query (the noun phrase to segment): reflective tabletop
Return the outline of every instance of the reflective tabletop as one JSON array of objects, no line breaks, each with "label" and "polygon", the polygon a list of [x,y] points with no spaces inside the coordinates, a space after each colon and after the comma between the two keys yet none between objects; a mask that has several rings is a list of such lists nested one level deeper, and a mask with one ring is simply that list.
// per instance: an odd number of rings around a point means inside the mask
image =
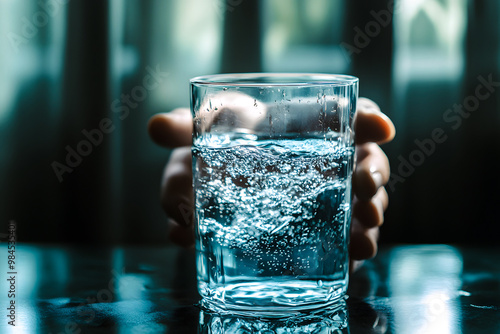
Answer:
[{"label": "reflective tabletop", "polygon": [[0,266],[3,277],[0,284],[2,317],[0,323],[0,333],[246,333],[500,333],[500,248],[488,248],[439,245],[403,245],[382,247],[377,256],[363,265],[351,278],[347,300],[333,307],[306,314],[295,314],[285,318],[271,319],[231,314],[217,314],[205,311],[200,306],[196,286],[194,252],[173,246],[157,247],[133,246],[108,248],[84,246],[38,245],[20,243],[16,245],[15,260],[9,269],[7,244],[0,245]]}]

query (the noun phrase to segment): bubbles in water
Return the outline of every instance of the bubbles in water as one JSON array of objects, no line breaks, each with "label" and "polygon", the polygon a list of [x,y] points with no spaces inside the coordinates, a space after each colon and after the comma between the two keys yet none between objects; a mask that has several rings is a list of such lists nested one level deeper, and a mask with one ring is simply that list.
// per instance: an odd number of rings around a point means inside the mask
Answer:
[{"label": "bubbles in water", "polygon": [[[208,284],[228,283],[246,277],[281,280],[288,278],[317,277],[311,284],[323,294],[330,293],[330,285],[324,282],[345,279],[346,269],[341,265],[347,261],[347,246],[345,241],[350,215],[350,163],[344,164],[345,160],[352,160],[354,149],[341,146],[336,139],[313,138],[303,139],[255,140],[258,138],[246,138],[234,139],[227,135],[222,137],[212,136],[208,142],[195,143],[193,163],[198,240],[199,270],[209,269],[209,275],[199,275],[208,279]],[[308,293],[314,296],[309,287],[294,294]],[[283,303],[288,303],[296,297],[283,297]],[[214,257],[211,253],[220,254]]]}]

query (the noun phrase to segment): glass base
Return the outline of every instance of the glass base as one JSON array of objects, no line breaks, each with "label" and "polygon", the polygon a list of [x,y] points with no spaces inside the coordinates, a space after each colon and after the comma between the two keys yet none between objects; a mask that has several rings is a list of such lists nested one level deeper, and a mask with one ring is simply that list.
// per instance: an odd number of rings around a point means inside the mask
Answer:
[{"label": "glass base", "polygon": [[220,313],[228,312],[244,314],[252,313],[267,316],[279,316],[284,315],[288,316],[294,312],[300,313],[317,309],[333,305],[343,300],[347,287],[347,281],[337,281],[325,283],[321,281],[311,280],[291,280],[278,282],[274,281],[243,282],[221,285],[215,288],[204,282],[199,282],[199,290],[200,294],[203,298],[201,306]]},{"label": "glass base", "polygon": [[335,305],[308,312],[290,313],[279,317],[267,316],[267,317],[251,312],[243,315],[232,312],[227,312],[223,314],[206,309],[204,309],[200,312],[199,333],[208,334],[235,333],[348,333],[348,312],[345,299],[341,297]]}]

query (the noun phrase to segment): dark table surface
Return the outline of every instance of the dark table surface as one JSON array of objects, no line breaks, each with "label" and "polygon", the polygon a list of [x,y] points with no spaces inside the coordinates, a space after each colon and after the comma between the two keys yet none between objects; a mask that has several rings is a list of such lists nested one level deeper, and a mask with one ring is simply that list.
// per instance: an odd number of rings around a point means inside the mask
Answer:
[{"label": "dark table surface", "polygon": [[[199,309],[196,288],[194,253],[174,246],[158,247],[117,247],[113,248],[18,244],[16,248],[14,270],[9,270],[7,261],[8,253],[6,243],[0,245],[0,268],[3,276],[0,282],[1,308],[0,333],[245,333],[500,333],[500,248],[456,247],[445,245],[410,245],[382,247],[377,257],[369,261],[351,277],[346,305],[309,314],[281,319],[269,319],[211,314]],[[15,327],[8,324],[9,306],[13,299],[15,303]],[[15,298],[7,296],[14,282]],[[8,281],[12,275],[15,281]]]}]

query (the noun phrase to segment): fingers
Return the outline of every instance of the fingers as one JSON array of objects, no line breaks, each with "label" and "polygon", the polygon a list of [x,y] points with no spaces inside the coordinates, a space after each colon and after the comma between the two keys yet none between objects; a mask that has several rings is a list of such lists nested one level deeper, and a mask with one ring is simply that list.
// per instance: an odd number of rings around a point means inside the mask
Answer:
[{"label": "fingers", "polygon": [[362,260],[374,257],[377,252],[377,242],[379,234],[379,226],[383,224],[384,218],[384,212],[388,205],[388,196],[384,186],[388,181],[390,173],[390,169],[389,162],[385,154],[377,144],[373,143],[365,143],[356,147],[357,160],[357,165],[353,175],[353,189],[355,196],[353,200],[350,250],[351,262],[354,270],[354,266],[360,264],[355,260]]},{"label": "fingers", "polygon": [[192,225],[193,219],[193,195],[192,182],[191,151],[189,147],[183,147],[191,145],[192,139],[193,124],[189,109],[184,108],[176,109],[169,113],[159,114],[152,117],[148,124],[148,131],[152,139],[158,144],[165,147],[171,148],[182,147],[177,149],[172,152],[169,162],[165,170],[161,188],[161,203],[164,210],[170,218],[168,221],[169,227],[169,239],[176,244],[186,247],[194,245],[194,237]]},{"label": "fingers", "polygon": [[350,255],[350,272],[354,272],[358,267],[362,265],[362,260],[371,258],[376,255],[378,248],[377,243],[379,235],[379,227],[383,222],[383,214],[388,205],[388,198],[387,193],[383,186],[370,201],[360,201],[355,197],[353,200],[353,206],[351,226],[349,251]]},{"label": "fingers", "polygon": [[364,98],[360,98],[358,101],[358,105],[354,123],[355,136],[356,144],[361,144],[369,142],[373,142],[381,144],[392,140],[395,135],[395,128],[391,120],[381,112],[378,106],[371,100]]},{"label": "fingers", "polygon": [[148,124],[148,131],[152,139],[158,144],[165,147],[172,148],[191,145],[192,141],[193,123],[189,109],[185,108],[180,108],[172,111],[173,112],[154,115],[150,120]]},{"label": "fingers", "polygon": [[379,188],[384,186],[388,182],[390,174],[390,165],[387,157],[380,147],[374,142],[356,146],[357,164],[353,176],[353,190],[359,200],[370,200],[378,192]]},{"label": "fingers", "polygon": [[169,219],[169,233],[168,238],[174,243],[180,246],[188,248],[194,246],[194,234],[192,226],[185,226],[177,224],[173,219]]},{"label": "fingers", "polygon": [[349,249],[350,256],[352,260],[362,260],[371,258],[375,256],[377,252],[377,244],[379,233],[379,227],[367,228],[361,224],[357,218],[353,216],[351,224],[350,244]]},{"label": "fingers", "polygon": [[[185,108],[180,108],[169,113],[159,114],[152,117],[148,124],[148,130],[151,137],[157,144],[170,148],[191,145],[192,140],[193,124],[189,109]],[[388,117],[381,113],[377,105],[370,100],[360,97],[354,126],[356,133],[356,143],[359,144],[369,142],[383,143],[391,140],[395,134],[394,126]],[[255,113],[256,116],[255,123],[259,122],[265,113]],[[238,102],[245,101],[242,97],[238,96]]]},{"label": "fingers", "polygon": [[197,132],[211,132],[215,133],[219,132],[226,133],[228,126],[238,132],[253,133],[257,130],[258,126],[267,120],[267,109],[266,104],[246,94],[238,92],[223,92],[210,97],[197,108],[195,119],[196,128]]},{"label": "fingers", "polygon": [[353,216],[357,218],[362,225],[368,228],[376,227],[382,225],[384,221],[384,212],[388,205],[388,196],[386,191],[382,186],[378,191],[376,195],[368,201],[361,201],[356,198],[353,199],[353,203],[352,212]]},{"label": "fingers", "polygon": [[360,97],[354,123],[357,160],[357,165],[353,175],[353,190],[355,195],[353,199],[350,243],[351,271],[355,270],[360,264],[359,260],[363,260],[374,257],[377,252],[377,244],[379,233],[379,226],[383,224],[385,211],[388,205],[388,196],[384,186],[388,181],[390,174],[389,162],[385,154],[377,144],[385,143],[393,139],[395,135],[395,129],[391,120],[381,112],[378,106],[371,100]]},{"label": "fingers", "polygon": [[193,194],[192,181],[191,152],[190,147],[183,147],[173,151],[168,164],[165,170],[161,189],[161,203],[164,210],[170,218],[177,224],[181,226],[191,226],[193,222],[193,205],[194,198]]},{"label": "fingers", "polygon": [[358,270],[364,263],[364,260],[354,260],[351,258],[350,257],[349,266],[349,273],[351,274]]}]

